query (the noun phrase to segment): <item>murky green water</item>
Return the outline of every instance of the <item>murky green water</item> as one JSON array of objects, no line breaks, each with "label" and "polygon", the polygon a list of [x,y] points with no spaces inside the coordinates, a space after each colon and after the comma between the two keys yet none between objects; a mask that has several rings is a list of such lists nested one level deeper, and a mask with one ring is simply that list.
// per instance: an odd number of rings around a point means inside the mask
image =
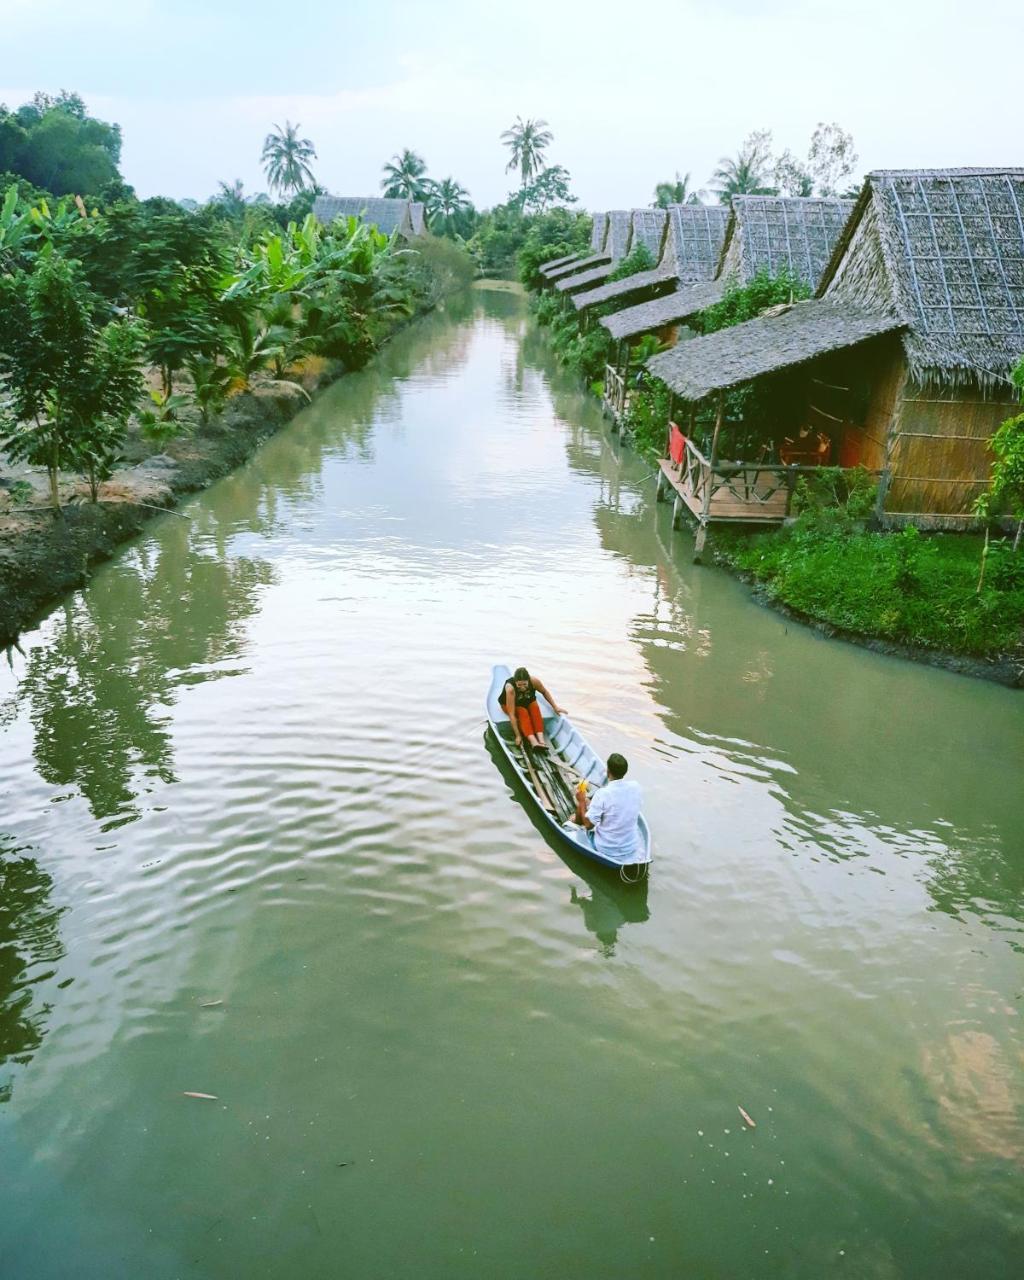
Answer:
[{"label": "murky green water", "polygon": [[[1019,1277],[1024,1256],[1024,965],[1024,700],[1003,690],[825,642],[759,608],[725,575],[695,568],[637,460],[617,458],[593,406],[556,374],[515,297],[485,294],[403,335],[371,370],[336,385],[238,473],[159,524],[49,617],[0,677],[0,1275],[13,1278],[328,1277]],[[623,749],[646,790],[657,860],[645,893],[554,853],[511,793],[483,741],[483,701],[493,660],[534,665],[600,750]]]}]

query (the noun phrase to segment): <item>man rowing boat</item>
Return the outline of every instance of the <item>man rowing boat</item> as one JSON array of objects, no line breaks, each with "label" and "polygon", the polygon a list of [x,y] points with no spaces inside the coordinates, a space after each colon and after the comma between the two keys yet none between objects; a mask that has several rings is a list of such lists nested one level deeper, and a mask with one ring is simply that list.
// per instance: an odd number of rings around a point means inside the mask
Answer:
[{"label": "man rowing boat", "polygon": [[631,863],[641,851],[642,843],[638,823],[642,805],[642,790],[636,782],[626,780],[628,762],[620,753],[611,753],[606,762],[608,782],[591,796],[583,782],[576,792],[576,822],[586,828],[597,852],[614,862]]},{"label": "man rowing boat", "polygon": [[544,720],[537,698],[539,691],[558,715],[565,714],[564,709],[558,705],[542,681],[532,677],[525,667],[519,667],[505,684],[503,691],[503,703],[512,725],[517,745],[521,746],[524,735],[533,747],[546,751],[549,747],[544,736]]}]

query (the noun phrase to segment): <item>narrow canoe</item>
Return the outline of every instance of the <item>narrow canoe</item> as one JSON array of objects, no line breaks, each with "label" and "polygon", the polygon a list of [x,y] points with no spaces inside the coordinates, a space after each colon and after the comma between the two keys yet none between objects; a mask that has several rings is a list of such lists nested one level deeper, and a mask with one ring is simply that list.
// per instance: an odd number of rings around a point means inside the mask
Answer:
[{"label": "narrow canoe", "polygon": [[544,720],[546,738],[553,749],[547,753],[517,748],[509,719],[500,699],[504,686],[511,677],[511,670],[505,665],[495,665],[486,703],[488,720],[493,737],[534,803],[549,830],[573,848],[605,866],[636,872],[647,867],[651,860],[651,835],[643,814],[637,821],[641,854],[633,861],[625,864],[602,855],[594,846],[587,832],[567,819],[574,813],[574,795],[579,779],[586,780],[594,789],[604,786],[607,780],[605,765],[566,716],[557,714],[540,693],[536,694]]}]

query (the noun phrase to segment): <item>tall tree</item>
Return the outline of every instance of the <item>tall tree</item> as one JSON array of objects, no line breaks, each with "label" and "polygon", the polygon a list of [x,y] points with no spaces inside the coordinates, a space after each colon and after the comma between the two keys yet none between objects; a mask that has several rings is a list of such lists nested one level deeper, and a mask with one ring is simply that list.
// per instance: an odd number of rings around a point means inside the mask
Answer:
[{"label": "tall tree", "polygon": [[711,185],[717,192],[721,203],[728,204],[734,195],[751,194],[776,194],[776,189],[768,184],[772,166],[771,148],[772,144],[771,131],[759,130],[748,135],[736,157],[722,157],[711,179]]},{"label": "tall tree", "polygon": [[425,176],[427,167],[423,158],[407,147],[383,166],[384,177],[380,183],[385,198],[402,198],[416,200],[422,199],[426,193],[428,181]]},{"label": "tall tree", "polygon": [[524,121],[518,115],[515,124],[501,134],[502,143],[510,151],[510,159],[505,171],[509,172],[519,169],[522,187],[529,185],[536,173],[542,168],[544,152],[553,140],[553,135],[547,127],[547,121],[539,118]]},{"label": "tall tree", "polygon": [[858,160],[853,137],[836,123],[826,124],[820,121],[812,135],[808,158],[808,168],[820,196],[833,196],[838,194],[840,183],[851,175]]},{"label": "tall tree", "polygon": [[261,155],[261,160],[271,189],[282,194],[296,194],[301,190],[316,183],[310,163],[316,156],[314,145],[309,139],[298,137],[299,126],[286,120],[284,128],[275,124],[273,131],[266,136]]},{"label": "tall tree", "polygon": [[700,204],[700,193],[690,188],[690,172],[681,177],[677,170],[674,182],[661,182],[656,185],[655,192],[654,207],[666,208],[673,204]]},{"label": "tall tree", "polygon": [[62,92],[55,96],[40,93],[13,113],[0,106],[0,156],[3,160],[3,168],[19,175],[38,187],[54,194],[97,194],[120,177],[118,170],[121,148],[120,128],[90,116],[81,97],[73,93]]},{"label": "tall tree", "polygon": [[542,169],[528,185],[521,186],[517,192],[510,196],[509,203],[523,211],[543,212],[553,205],[576,203],[578,198],[571,193],[570,186],[571,177],[567,169],[560,164]]}]

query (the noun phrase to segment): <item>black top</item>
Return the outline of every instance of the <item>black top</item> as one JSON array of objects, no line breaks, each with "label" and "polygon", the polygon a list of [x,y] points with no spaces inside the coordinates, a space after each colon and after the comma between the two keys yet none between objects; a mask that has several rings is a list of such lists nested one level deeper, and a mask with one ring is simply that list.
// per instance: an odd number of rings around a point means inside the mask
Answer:
[{"label": "black top", "polygon": [[514,694],[515,702],[516,707],[527,707],[536,701],[537,693],[531,678],[528,690],[520,691],[516,685],[514,680],[510,680],[506,682],[504,690],[504,702],[507,707],[508,695],[508,691],[510,686]]}]

